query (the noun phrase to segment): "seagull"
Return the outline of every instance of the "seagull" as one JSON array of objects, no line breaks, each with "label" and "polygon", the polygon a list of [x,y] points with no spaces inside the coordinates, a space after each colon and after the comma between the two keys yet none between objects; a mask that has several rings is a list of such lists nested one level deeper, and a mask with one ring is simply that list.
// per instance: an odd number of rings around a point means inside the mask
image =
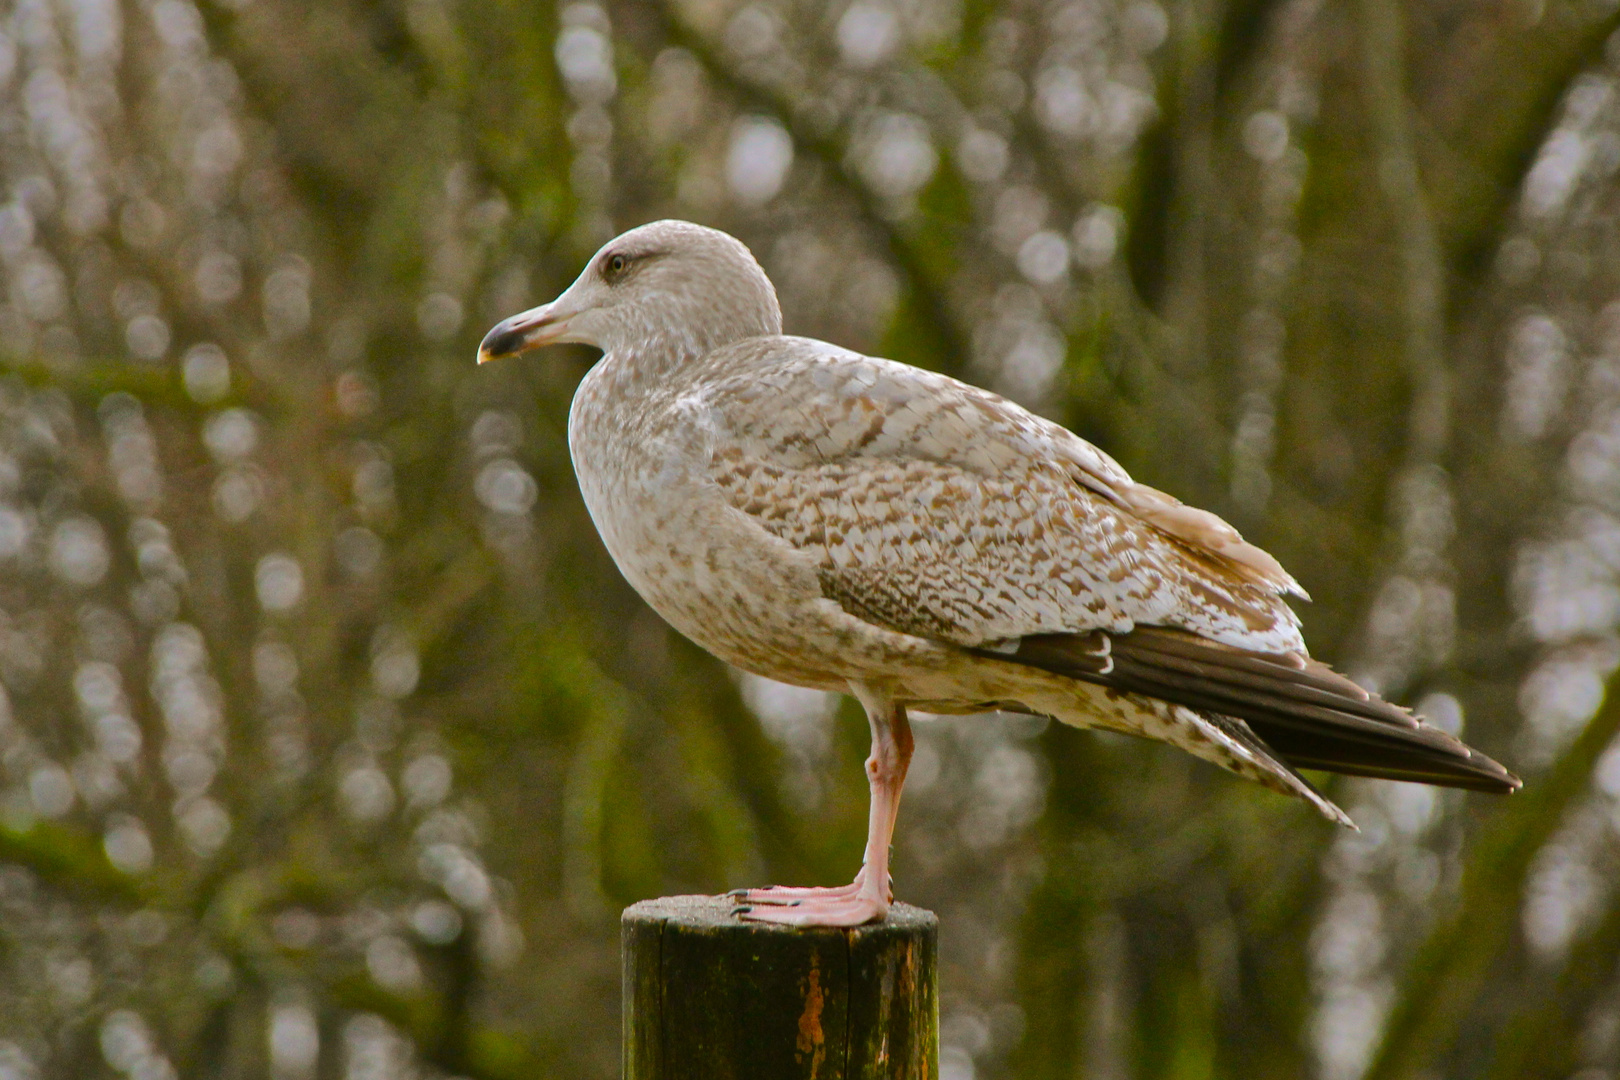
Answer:
[{"label": "seagull", "polygon": [[1277,561],[1216,516],[1135,481],[1111,457],[1070,431],[1002,397],[940,374],[784,333],[775,288],[747,247],[726,232],[670,219],[636,227],[605,244],[557,299],[499,322],[480,343],[479,363],[556,343],[582,343],[603,351],[572,399],[567,438],[582,495],[603,542],[628,582],[668,623],[727,663],[772,680],[855,696],[871,727],[869,826],[862,867],[847,887],[763,888],[736,893],[742,918],[800,926],[855,926],[884,917],[892,900],[889,850],[913,743],[908,711],[963,715],[1003,709],[1159,740],[1313,806],[1328,819],[1354,828],[1348,816],[1299,774],[1303,768],[1508,794],[1521,782],[1495,761],[1309,657],[1289,595],[1309,597]]}]

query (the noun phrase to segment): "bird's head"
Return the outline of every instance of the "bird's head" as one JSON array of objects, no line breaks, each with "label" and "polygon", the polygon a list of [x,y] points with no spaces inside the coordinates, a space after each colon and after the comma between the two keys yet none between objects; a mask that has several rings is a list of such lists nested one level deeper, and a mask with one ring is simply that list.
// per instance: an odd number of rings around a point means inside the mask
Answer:
[{"label": "bird's head", "polygon": [[697,356],[739,339],[781,333],[781,316],[775,290],[746,245],[724,232],[682,221],[664,219],[632,229],[602,246],[570,288],[551,302],[503,320],[484,337],[477,356],[480,363],[558,342],[587,343],[612,353],[659,346]]}]

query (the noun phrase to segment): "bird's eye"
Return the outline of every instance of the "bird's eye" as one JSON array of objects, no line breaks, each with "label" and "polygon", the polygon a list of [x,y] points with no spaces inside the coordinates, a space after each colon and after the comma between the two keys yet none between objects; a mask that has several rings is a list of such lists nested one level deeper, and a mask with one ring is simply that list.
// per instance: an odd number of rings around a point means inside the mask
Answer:
[{"label": "bird's eye", "polygon": [[615,277],[623,273],[628,268],[629,260],[624,254],[614,254],[607,259],[605,268],[609,277]]}]

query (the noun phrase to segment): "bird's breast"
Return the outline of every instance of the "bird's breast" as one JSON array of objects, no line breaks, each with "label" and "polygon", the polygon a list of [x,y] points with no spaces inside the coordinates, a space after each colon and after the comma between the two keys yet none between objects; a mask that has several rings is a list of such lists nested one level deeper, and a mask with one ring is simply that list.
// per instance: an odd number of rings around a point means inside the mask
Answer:
[{"label": "bird's breast", "polygon": [[632,583],[641,591],[646,574],[664,564],[688,561],[692,541],[698,537],[691,501],[702,494],[701,449],[690,426],[681,424],[652,395],[628,393],[604,362],[591,370],[576,393],[569,420],[570,453],[587,508],[610,553]]},{"label": "bird's breast", "polygon": [[754,671],[802,683],[838,684],[846,675],[828,668],[840,647],[821,609],[827,606],[812,561],[729,505],[708,471],[715,434],[690,395],[673,391],[656,399],[611,395],[611,381],[586,379],[575,398],[569,425],[570,449],[584,501],[608,551],[627,580],[654,609],[681,632],[725,660]]}]

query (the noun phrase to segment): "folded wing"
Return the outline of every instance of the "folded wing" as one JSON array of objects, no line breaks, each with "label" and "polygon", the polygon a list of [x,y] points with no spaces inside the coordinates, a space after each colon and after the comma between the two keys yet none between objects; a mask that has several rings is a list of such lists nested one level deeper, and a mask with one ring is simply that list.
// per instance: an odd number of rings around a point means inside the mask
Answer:
[{"label": "folded wing", "polygon": [[1304,768],[1501,792],[1517,789],[1520,781],[1490,759],[1306,657],[1297,619],[1281,595],[1302,592],[1278,563],[1218,518],[1133,481],[1112,459],[1073,434],[994,395],[941,376],[800,339],[774,338],[741,343],[710,357],[717,366],[702,401],[691,402],[717,434],[710,474],[728,502],[768,532],[816,559],[824,594],[868,622],[1193,711],[1175,722],[1207,727],[1239,757],[1250,754],[1291,790],[1310,789],[1291,769]]},{"label": "folded wing", "polygon": [[1235,645],[1274,650],[1302,649],[1297,618],[1280,596],[1299,588],[1274,560],[1219,519],[1134,482],[1116,463],[1081,438],[1003,398],[941,376],[797,338],[744,341],[708,359],[722,368],[709,377],[702,402],[692,403],[715,433],[710,474],[731,505],[820,563],[824,590],[854,614],[890,628],[968,647],[1040,633],[1128,629],[1141,624],[1178,626]]}]

